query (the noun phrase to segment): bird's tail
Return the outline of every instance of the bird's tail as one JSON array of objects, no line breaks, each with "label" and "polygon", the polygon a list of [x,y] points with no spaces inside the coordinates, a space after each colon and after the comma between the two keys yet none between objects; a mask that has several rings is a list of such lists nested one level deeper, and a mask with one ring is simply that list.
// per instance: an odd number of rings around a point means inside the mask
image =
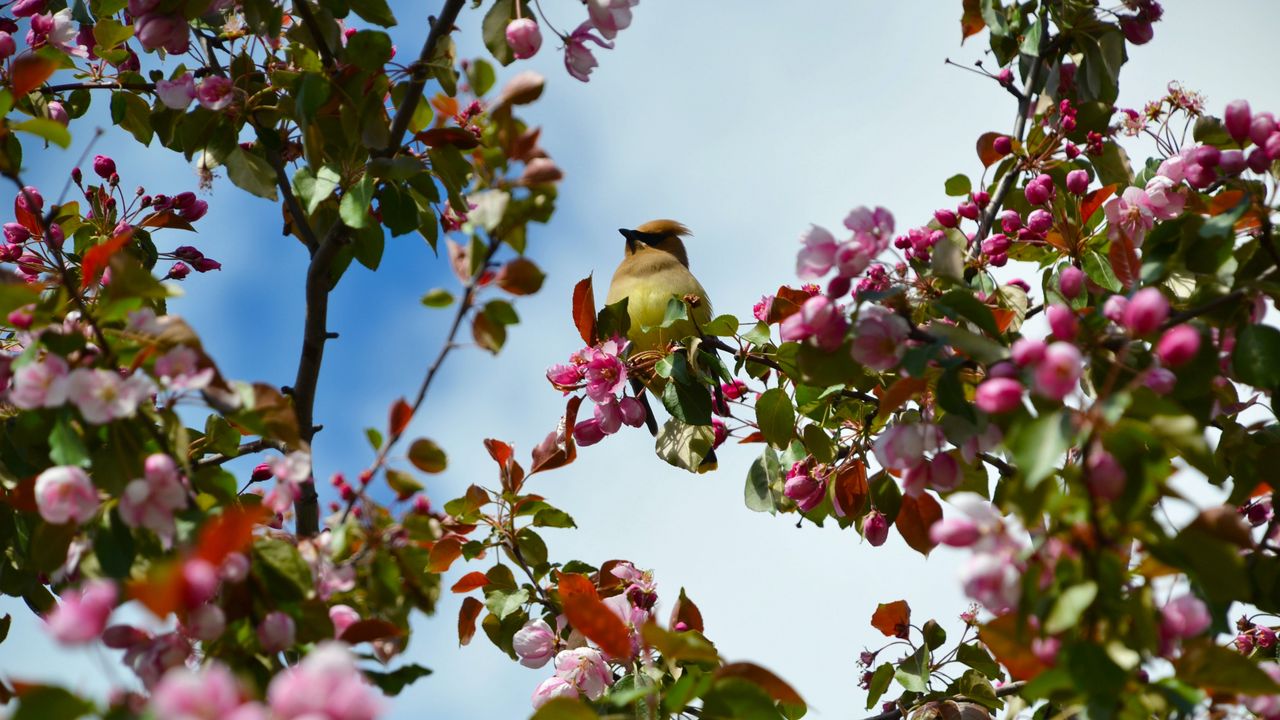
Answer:
[{"label": "bird's tail", "polygon": [[652,436],[657,436],[658,432],[657,422],[652,408],[648,400],[648,395],[645,391],[645,387],[641,381],[633,377],[630,381],[633,392],[643,405],[645,412],[645,423]]}]

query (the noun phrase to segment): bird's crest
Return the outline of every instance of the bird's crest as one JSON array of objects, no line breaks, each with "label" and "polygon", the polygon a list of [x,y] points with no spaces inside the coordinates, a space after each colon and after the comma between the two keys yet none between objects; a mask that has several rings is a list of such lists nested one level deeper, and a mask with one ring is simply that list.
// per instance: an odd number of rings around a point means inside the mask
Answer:
[{"label": "bird's crest", "polygon": [[692,234],[686,226],[680,222],[668,219],[657,219],[645,223],[635,228],[637,232],[659,235],[692,236]]}]

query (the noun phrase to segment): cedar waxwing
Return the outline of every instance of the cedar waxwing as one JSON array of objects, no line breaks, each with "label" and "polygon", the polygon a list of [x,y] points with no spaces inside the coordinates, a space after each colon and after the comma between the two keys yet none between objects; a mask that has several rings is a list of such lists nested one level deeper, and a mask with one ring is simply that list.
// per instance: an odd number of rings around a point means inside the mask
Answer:
[{"label": "cedar waxwing", "polygon": [[[684,225],[672,220],[652,220],[633,229],[619,229],[626,241],[623,260],[615,271],[606,299],[606,304],[613,304],[627,298],[630,323],[628,334],[634,352],[664,349],[668,343],[698,334],[712,319],[712,308],[705,290],[689,269],[688,257],[680,236],[692,235]],[[697,326],[689,320],[680,320],[665,328],[661,328],[669,302],[673,297],[679,300],[693,294],[702,299],[689,311]],[[647,399],[643,398],[646,410],[646,422],[651,432],[656,435],[657,425]],[[704,472],[716,466],[714,450],[708,452],[698,471]],[[631,386],[639,393],[641,384],[634,379]]]}]

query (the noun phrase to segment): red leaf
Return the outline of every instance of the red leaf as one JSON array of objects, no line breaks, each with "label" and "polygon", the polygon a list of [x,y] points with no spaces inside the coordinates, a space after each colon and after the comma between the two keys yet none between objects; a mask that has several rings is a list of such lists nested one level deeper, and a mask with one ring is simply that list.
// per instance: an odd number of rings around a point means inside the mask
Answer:
[{"label": "red leaf", "polygon": [[1224,190],[1212,198],[1208,205],[1207,211],[1209,215],[1214,216],[1222,214],[1235,208],[1244,198],[1244,191],[1240,190]]},{"label": "red leaf", "polygon": [[87,289],[98,277],[107,266],[110,259],[115,253],[128,243],[132,236],[132,229],[129,229],[87,250],[82,259],[82,266],[81,289]]},{"label": "red leaf", "polygon": [[217,566],[231,553],[242,552],[250,546],[254,527],[266,517],[266,509],[260,505],[227,507],[222,513],[206,524],[201,530],[195,556]]},{"label": "red leaf", "polygon": [[389,428],[391,436],[394,437],[401,435],[411,420],[413,415],[413,409],[403,398],[399,398],[391,408],[389,416]]},{"label": "red leaf", "polygon": [[1122,231],[1111,243],[1108,255],[1115,275],[1125,289],[1132,287],[1140,277],[1141,264],[1135,249],[1127,235]]},{"label": "red leaf", "polygon": [[859,512],[864,504],[869,493],[865,464],[859,459],[855,459],[850,462],[844,464],[837,470],[834,491],[834,504],[836,512],[839,517],[848,517]]},{"label": "red leaf", "polygon": [[519,296],[534,294],[541,288],[546,276],[536,264],[524,257],[518,257],[504,264],[497,274],[495,279],[499,287],[510,294]]},{"label": "red leaf", "polygon": [[565,414],[560,420],[556,430],[549,434],[532,452],[532,463],[529,475],[542,471],[559,468],[574,462],[577,454],[576,445],[573,439],[573,429],[582,400],[582,396],[573,396],[568,401]]},{"label": "red leaf", "polygon": [[45,82],[54,72],[57,68],[57,63],[40,55],[28,52],[21,55],[14,59],[10,71],[11,88],[15,99],[20,99],[29,92]]},{"label": "red leaf", "polygon": [[157,618],[165,618],[179,608],[182,604],[184,581],[178,565],[173,562],[152,566],[145,579],[128,581],[127,590],[128,596],[138,601],[148,608]]},{"label": "red leaf", "polygon": [[907,638],[909,633],[910,617],[910,608],[905,599],[888,603],[879,604],[871,619],[871,626],[889,637]]},{"label": "red leaf", "polygon": [[963,0],[963,13],[961,21],[962,33],[962,45],[965,39],[982,31],[986,26],[981,13],[980,0]]},{"label": "red leaf", "polygon": [[457,127],[440,127],[426,130],[415,135],[415,139],[429,146],[434,147],[445,145],[452,145],[463,150],[473,149],[481,143],[473,133],[463,128]]},{"label": "red leaf", "polygon": [[767,692],[775,700],[790,705],[806,705],[800,695],[787,683],[767,669],[749,662],[738,662],[724,665],[715,671],[714,677],[718,679],[730,677],[748,680]]},{"label": "red leaf", "polygon": [[1083,200],[1081,206],[1081,222],[1087,222],[1103,204],[1115,191],[1117,186],[1113,183],[1103,187],[1095,189],[1087,194]]},{"label": "red leaf", "polygon": [[977,154],[984,167],[989,167],[1006,156],[996,151],[994,147],[994,140],[1005,133],[990,132],[986,132],[979,137],[976,144]]},{"label": "red leaf", "polygon": [[513,450],[510,445],[502,441],[494,439],[485,439],[483,442],[491,457],[500,465],[505,465],[513,456]]},{"label": "red leaf", "polygon": [[1008,671],[1012,680],[1029,680],[1047,668],[1030,649],[1030,630],[1021,627],[1016,612],[1001,616],[980,627],[978,634],[980,640],[995,657]]},{"label": "red leaf", "polygon": [[1006,332],[1013,320],[1016,316],[1014,311],[1004,308],[997,308],[990,308],[994,318],[997,328],[1001,333]]},{"label": "red leaf", "polygon": [[446,536],[435,542],[430,551],[428,560],[427,571],[433,573],[444,573],[457,558],[461,556],[462,540],[454,536]]},{"label": "red leaf", "polygon": [[589,346],[593,346],[597,343],[596,314],[591,275],[575,284],[572,299],[572,314],[574,322],[584,343]]},{"label": "red leaf", "polygon": [[631,644],[629,632],[623,622],[601,600],[593,584],[583,575],[562,572],[557,583],[565,615],[572,627],[594,642],[608,655],[614,658],[625,658],[631,654]]},{"label": "red leaf", "polygon": [[476,620],[484,607],[483,603],[474,597],[467,597],[463,601],[458,618],[458,628],[459,644],[463,646],[468,645],[476,631]]},{"label": "red leaf", "polygon": [[363,619],[353,623],[346,628],[337,639],[351,645],[382,639],[398,637],[402,634],[399,628],[386,620],[378,619]]},{"label": "red leaf", "polygon": [[477,571],[474,571],[462,577],[451,587],[451,591],[455,593],[465,593],[475,589],[482,588],[490,582],[485,574]]},{"label": "red leaf", "polygon": [[767,319],[768,324],[779,323],[800,310],[801,305],[812,296],[808,292],[786,286],[781,286],[770,304]]},{"label": "red leaf", "polygon": [[166,210],[149,215],[136,225],[143,227],[152,227],[178,229],[195,232],[195,228],[186,220],[175,214],[171,211]]},{"label": "red leaf", "polygon": [[927,387],[927,381],[922,378],[915,378],[905,377],[896,381],[886,389],[881,392],[878,387],[875,390],[880,399],[878,413],[879,417],[888,417],[892,412],[900,407],[910,399],[924,391]]},{"label": "red leaf", "polygon": [[935,545],[930,538],[929,531],[932,525],[943,517],[941,507],[931,495],[924,493],[918,496],[905,495],[902,499],[901,507],[895,521],[896,526],[908,545],[924,555],[928,555]]},{"label": "red leaf", "polygon": [[684,588],[681,589],[679,597],[672,610],[668,625],[672,630],[676,630],[676,625],[681,622],[685,624],[685,630],[703,632],[704,628],[703,619],[697,606],[686,596]]}]

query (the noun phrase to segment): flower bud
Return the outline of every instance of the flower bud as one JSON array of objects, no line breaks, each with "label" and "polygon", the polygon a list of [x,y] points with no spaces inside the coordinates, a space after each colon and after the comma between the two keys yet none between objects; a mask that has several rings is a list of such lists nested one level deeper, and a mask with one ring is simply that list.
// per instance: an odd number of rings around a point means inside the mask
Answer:
[{"label": "flower bud", "polygon": [[217,590],[219,582],[218,571],[210,562],[197,558],[192,558],[183,563],[182,570],[182,599],[187,608],[195,608],[207,602],[213,597]]},{"label": "flower bud", "polygon": [[1219,164],[1219,169],[1224,175],[1231,176],[1238,175],[1246,169],[1247,165],[1245,154],[1241,149],[1231,149],[1222,151]]},{"label": "flower bud", "polygon": [[538,24],[530,18],[513,19],[507,26],[505,34],[508,45],[517,59],[526,59],[535,55],[542,45],[542,36]]},{"label": "flower bud", "polygon": [[184,627],[186,634],[192,638],[205,642],[210,642],[219,638],[225,630],[226,624],[225,614],[218,605],[208,604],[196,608],[189,613]]},{"label": "flower bud", "polygon": [[1108,298],[1104,304],[1103,309],[1103,316],[1109,320],[1118,324],[1122,323],[1123,317],[1129,302],[1127,297],[1117,294]]},{"label": "flower bud", "polygon": [[999,361],[990,366],[987,371],[987,378],[1017,378],[1019,375],[1019,368],[1015,363],[1008,361]]},{"label": "flower bud", "polygon": [[1076,195],[1083,195],[1087,190],[1090,180],[1088,172],[1082,169],[1077,169],[1068,173],[1066,177],[1066,186],[1068,191]]},{"label": "flower bud", "polygon": [[873,546],[878,547],[884,544],[887,539],[889,524],[885,516],[878,511],[873,510],[863,519],[862,529],[864,538]]},{"label": "flower bud", "polygon": [[1250,106],[1247,100],[1237,99],[1227,104],[1223,118],[1225,127],[1229,135],[1238,143],[1242,145],[1249,135],[1252,116]]},{"label": "flower bud", "polygon": [[3,233],[6,241],[11,244],[20,244],[25,242],[30,239],[30,232],[20,223],[11,222],[3,224]]},{"label": "flower bud", "polygon": [[1058,339],[1069,342],[1075,339],[1079,329],[1078,321],[1073,311],[1067,306],[1055,304],[1049,306],[1046,310],[1046,314],[1053,336]]},{"label": "flower bud", "polygon": [[1154,36],[1154,31],[1152,23],[1146,19],[1138,16],[1120,16],[1120,27],[1127,41],[1134,45],[1142,45],[1148,43]]},{"label": "flower bud", "polygon": [[1137,292],[1129,302],[1123,313],[1122,324],[1132,333],[1136,336],[1145,336],[1155,331],[1167,318],[1170,306],[1159,289],[1148,287]]},{"label": "flower bud", "polygon": [[247,577],[250,566],[250,562],[247,556],[239,552],[234,552],[227,555],[222,562],[219,571],[223,580],[230,583],[238,583],[244,581]]},{"label": "flower bud", "polygon": [[273,611],[266,616],[258,626],[256,632],[260,644],[263,650],[269,654],[275,654],[283,651],[293,646],[296,640],[296,624],[292,617],[281,611]]},{"label": "flower bud", "polygon": [[1002,68],[995,77],[1001,85],[1008,86],[1012,84],[1013,80],[1013,72],[1008,68]]},{"label": "flower bud", "polygon": [[1174,390],[1176,383],[1176,377],[1169,369],[1156,367],[1149,370],[1143,379],[1144,385],[1159,395],[1166,395]]},{"label": "flower bud", "polygon": [[633,427],[639,427],[644,424],[646,414],[644,408],[643,403],[634,397],[623,397],[618,403],[623,424]]},{"label": "flower bud", "polygon": [[593,445],[599,442],[604,438],[606,434],[600,424],[596,419],[592,418],[583,421],[576,424],[573,431],[575,441],[580,446],[585,447]]},{"label": "flower bud", "polygon": [[958,207],[957,211],[960,216],[972,220],[977,220],[980,214],[980,210],[977,204],[970,202],[965,202]]},{"label": "flower bud", "polygon": [[69,116],[62,103],[55,101],[49,101],[46,106],[46,111],[49,119],[64,126],[69,125]]},{"label": "flower bud", "polygon": [[101,155],[96,155],[93,161],[93,168],[96,174],[103,179],[107,179],[116,173],[116,165],[113,159],[107,156]]},{"label": "flower bud", "polygon": [[1201,340],[1200,333],[1192,326],[1185,324],[1180,324],[1166,331],[1157,343],[1156,353],[1161,363],[1167,367],[1177,367],[1191,361],[1195,357],[1199,350]]},{"label": "flower bud", "polygon": [[1276,129],[1276,124],[1274,118],[1271,113],[1263,112],[1253,116],[1250,125],[1249,136],[1255,145],[1262,146]]},{"label": "flower bud", "polygon": [[1076,159],[1081,153],[1081,152],[1078,146],[1068,141],[1064,143],[1064,153],[1068,159]]},{"label": "flower bud", "polygon": [[1029,214],[1027,220],[1027,229],[1039,235],[1046,233],[1053,227],[1053,217],[1051,213],[1043,209],[1036,209]]},{"label": "flower bud", "polygon": [[12,36],[9,32],[0,31],[0,60],[6,59],[15,54],[16,50],[16,44]]},{"label": "flower bud", "polygon": [[1184,170],[1186,180],[1193,188],[1200,189],[1205,189],[1217,179],[1217,174],[1214,169],[1195,163],[1187,163]]},{"label": "flower bud", "polygon": [[353,608],[344,604],[340,604],[329,607],[329,613],[330,619],[334,626],[334,637],[340,639],[344,631],[349,627],[361,619],[359,613]]},{"label": "flower bud", "polygon": [[1002,157],[1011,153],[1013,149],[1012,144],[1012,138],[1002,135],[997,137],[993,141],[993,150]]},{"label": "flower bud", "polygon": [[166,275],[166,279],[182,280],[189,275],[191,268],[185,263],[177,260]]},{"label": "flower bud", "polygon": [[989,203],[991,198],[988,192],[979,190],[981,191],[974,192],[972,196],[974,203],[980,208],[985,208]]},{"label": "flower bud", "polygon": [[1268,158],[1273,161],[1280,159],[1280,131],[1272,133],[1266,142],[1264,147]]},{"label": "flower bud", "polygon": [[1022,385],[1014,378],[989,378],[977,387],[975,395],[975,402],[980,409],[990,414],[1001,414],[1015,410],[1021,406],[1023,390]]},{"label": "flower bud", "polygon": [[1074,266],[1068,266],[1061,271],[1059,277],[1059,289],[1062,295],[1069,300],[1078,297],[1082,291],[1084,286],[1085,274],[1078,268]]},{"label": "flower bud", "polygon": [[1001,215],[1001,226],[1004,232],[1008,234],[1016,233],[1022,226],[1022,219],[1018,212],[1014,210],[1005,210]]},{"label": "flower bud", "polygon": [[1113,455],[1096,445],[1090,454],[1086,463],[1086,479],[1090,492],[1097,497],[1108,500],[1114,500],[1122,495],[1125,485],[1126,477],[1123,469]]},{"label": "flower bud", "polygon": [[1219,164],[1221,156],[1221,150],[1216,147],[1209,145],[1202,145],[1192,150],[1189,156],[1189,160],[1194,163],[1210,168],[1216,167]]},{"label": "flower bud", "polygon": [[955,228],[958,224],[958,220],[956,214],[949,209],[939,209],[934,212],[934,218],[939,224],[946,228]]},{"label": "flower bud", "polygon": [[1041,205],[1047,202],[1052,197],[1053,191],[1053,187],[1051,179],[1042,182],[1042,178],[1048,178],[1048,175],[1041,175],[1036,178],[1027,185],[1024,191],[1027,201],[1032,205]]}]

